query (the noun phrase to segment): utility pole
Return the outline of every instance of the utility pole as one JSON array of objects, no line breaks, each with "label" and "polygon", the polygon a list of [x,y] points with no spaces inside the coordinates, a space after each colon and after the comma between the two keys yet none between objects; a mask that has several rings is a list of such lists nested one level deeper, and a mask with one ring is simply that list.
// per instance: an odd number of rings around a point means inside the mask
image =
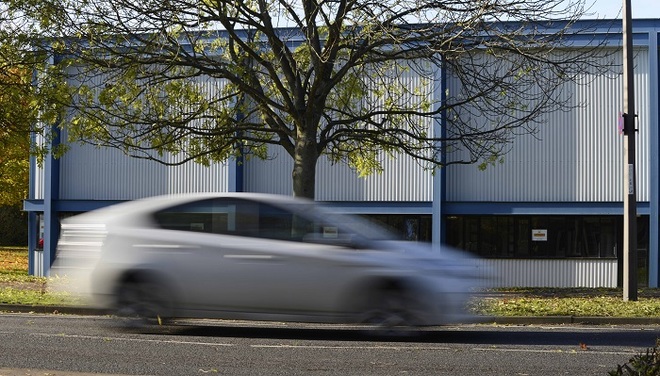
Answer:
[{"label": "utility pole", "polygon": [[624,109],[623,120],[625,164],[624,169],[624,241],[623,292],[623,301],[638,301],[637,250],[637,219],[636,196],[635,149],[636,121],[634,94],[634,72],[631,0],[623,0],[623,50],[624,60],[623,64],[624,78]]}]

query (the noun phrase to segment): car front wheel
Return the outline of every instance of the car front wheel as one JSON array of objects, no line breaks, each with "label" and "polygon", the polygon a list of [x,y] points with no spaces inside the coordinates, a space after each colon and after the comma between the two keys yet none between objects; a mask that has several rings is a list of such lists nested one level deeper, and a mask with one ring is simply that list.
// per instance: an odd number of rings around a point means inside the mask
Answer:
[{"label": "car front wheel", "polygon": [[419,324],[419,322],[416,312],[418,308],[415,297],[410,292],[403,289],[396,288],[394,289],[382,289],[371,293],[368,297],[367,308],[363,315],[362,322],[369,327],[369,333],[377,335],[394,336],[409,336],[415,334]]}]

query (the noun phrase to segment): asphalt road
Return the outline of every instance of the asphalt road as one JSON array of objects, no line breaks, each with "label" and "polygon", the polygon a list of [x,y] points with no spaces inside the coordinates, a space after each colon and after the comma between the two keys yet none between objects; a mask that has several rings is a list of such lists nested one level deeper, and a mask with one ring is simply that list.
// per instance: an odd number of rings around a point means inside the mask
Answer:
[{"label": "asphalt road", "polygon": [[354,327],[218,321],[196,321],[184,326],[168,327],[151,334],[140,334],[117,331],[109,317],[30,314],[0,314],[0,375],[72,375],[78,372],[83,374],[144,375],[461,375],[602,375],[652,346],[660,335],[660,326],[605,326],[565,325],[549,326],[527,325],[522,326],[468,325],[436,328],[422,332],[419,338],[384,339],[371,337]]}]

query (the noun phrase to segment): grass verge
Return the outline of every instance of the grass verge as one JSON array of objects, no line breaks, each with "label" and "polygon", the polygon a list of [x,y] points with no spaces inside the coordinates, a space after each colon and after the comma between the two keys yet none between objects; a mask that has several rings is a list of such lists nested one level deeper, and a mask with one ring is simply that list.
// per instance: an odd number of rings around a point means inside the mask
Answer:
[{"label": "grass verge", "polygon": [[623,293],[621,289],[594,289],[590,291],[586,289],[534,289],[516,290],[498,289],[486,295],[472,301],[470,309],[476,313],[491,316],[566,316],[629,317],[660,317],[660,300],[657,289],[640,290],[638,301],[623,301]]},{"label": "grass verge", "polygon": [[26,248],[22,247],[0,247],[0,304],[43,305],[76,305],[80,304],[80,299],[66,292],[52,291],[49,287],[49,279],[44,277],[37,277],[28,275],[28,253]]}]

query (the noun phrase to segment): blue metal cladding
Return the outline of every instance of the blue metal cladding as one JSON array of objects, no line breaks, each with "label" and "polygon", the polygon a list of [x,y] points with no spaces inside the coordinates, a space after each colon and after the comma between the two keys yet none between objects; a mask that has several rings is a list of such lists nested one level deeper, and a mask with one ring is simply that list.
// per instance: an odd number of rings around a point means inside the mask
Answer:
[{"label": "blue metal cladding", "polygon": [[649,185],[650,219],[649,256],[649,286],[654,287],[659,286],[660,262],[659,252],[660,244],[658,237],[660,226],[659,216],[660,212],[660,163],[659,159],[660,135],[660,70],[658,44],[658,31],[650,31],[649,36],[649,147],[650,162]]}]

